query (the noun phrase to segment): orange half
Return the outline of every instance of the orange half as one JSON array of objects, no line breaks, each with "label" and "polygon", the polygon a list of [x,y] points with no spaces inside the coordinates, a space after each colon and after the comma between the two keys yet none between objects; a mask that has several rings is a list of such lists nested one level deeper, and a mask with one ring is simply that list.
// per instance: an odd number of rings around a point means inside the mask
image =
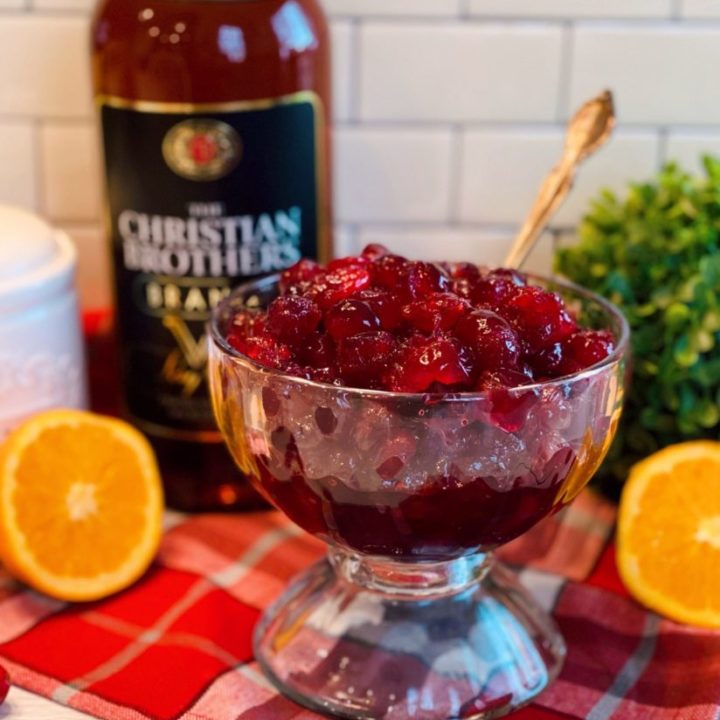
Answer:
[{"label": "orange half", "polygon": [[157,551],[162,529],[163,497],[160,476],[152,448],[140,433],[122,421],[77,410],[52,410],[34,416],[10,434],[0,448],[0,560],[12,574],[34,588],[62,600],[92,600],[107,596],[128,586],[144,573]]},{"label": "orange half", "polygon": [[648,607],[673,620],[699,626],[720,628],[720,442],[696,441],[672,446],[658,452],[634,467],[623,491],[618,521],[618,568],[625,585],[634,597]]}]

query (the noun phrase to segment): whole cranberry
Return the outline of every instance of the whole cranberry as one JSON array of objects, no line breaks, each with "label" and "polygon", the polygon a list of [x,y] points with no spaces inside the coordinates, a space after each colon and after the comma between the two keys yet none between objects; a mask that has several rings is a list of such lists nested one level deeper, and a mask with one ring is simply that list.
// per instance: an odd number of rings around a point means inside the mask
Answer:
[{"label": "whole cranberry", "polygon": [[371,261],[367,258],[361,255],[362,256],[352,256],[337,258],[329,262],[327,266],[327,271],[332,272],[337,270],[341,270],[349,268],[355,268],[368,265]]},{"label": "whole cranberry", "polygon": [[227,338],[234,348],[259,364],[269,368],[282,369],[292,360],[292,354],[287,345],[279,342],[273,337],[269,335],[264,335],[259,337],[239,338]]},{"label": "whole cranberry", "polygon": [[376,243],[370,243],[362,250],[361,256],[373,261],[391,253],[384,245]]},{"label": "whole cranberry", "polygon": [[470,300],[472,297],[476,281],[466,278],[453,279],[451,283],[451,288],[452,292],[460,297]]},{"label": "whole cranberry", "polygon": [[245,311],[239,311],[233,318],[226,334],[226,339],[231,346],[236,347],[237,343],[244,341],[252,333],[252,319],[251,314]]},{"label": "whole cranberry", "polygon": [[480,308],[458,320],[453,332],[472,352],[478,370],[496,370],[502,368],[514,369],[520,360],[520,341],[516,332],[509,322],[491,310]]},{"label": "whole cranberry", "polygon": [[280,341],[292,345],[296,345],[308,335],[316,330],[322,319],[322,314],[317,304],[307,297],[283,296],[277,298],[268,306],[266,330]]},{"label": "whole cranberry", "polygon": [[382,376],[388,369],[392,365],[398,344],[394,336],[385,331],[374,331],[355,335],[344,339],[339,345],[337,365],[340,373],[345,382],[350,385],[360,385],[361,387],[380,388],[382,384]]},{"label": "whole cranberry", "polygon": [[10,679],[9,675],[7,671],[4,667],[0,666],[0,704],[3,703],[7,696],[11,686]]},{"label": "whole cranberry", "polygon": [[402,312],[403,318],[414,328],[426,333],[431,333],[438,330],[449,330],[456,324],[461,317],[470,311],[471,307],[467,301],[452,293],[433,292],[423,299],[415,301],[403,307]]},{"label": "whole cranberry", "polygon": [[538,379],[547,379],[557,377],[564,374],[561,369],[564,357],[563,343],[554,343],[534,354],[528,357],[527,359],[532,368],[535,375]]},{"label": "whole cranberry", "polygon": [[561,341],[573,333],[578,327],[565,308],[563,300],[556,294],[535,286],[516,287],[515,293],[504,302],[499,312],[515,325],[524,343],[526,351],[532,356],[552,344]]},{"label": "whole cranberry", "polygon": [[402,301],[400,295],[394,291],[381,288],[376,288],[372,287],[361,291],[354,297],[365,302],[379,319],[382,330],[392,331],[399,327],[403,320],[402,311]]},{"label": "whole cranberry", "polygon": [[406,290],[406,277],[408,269],[410,263],[405,257],[389,254],[381,257],[373,263],[372,270],[374,282],[380,287],[392,290]]},{"label": "whole cranberry", "polygon": [[302,259],[294,265],[282,272],[280,279],[280,289],[283,293],[293,286],[312,280],[322,273],[322,269],[315,261],[308,259]]},{"label": "whole cranberry", "polygon": [[329,310],[334,305],[341,301],[350,297],[369,286],[371,282],[370,263],[364,264],[350,264],[340,267],[326,274],[311,286],[307,293],[324,311]]},{"label": "whole cranberry", "polygon": [[332,307],[325,316],[325,326],[328,333],[335,342],[339,342],[345,338],[350,336],[381,329],[381,323],[379,317],[374,313],[369,304],[361,300],[349,299],[341,302]]},{"label": "whole cranberry", "polygon": [[300,362],[314,368],[326,368],[331,366],[335,360],[335,347],[330,337],[324,333],[317,331],[305,337],[303,341],[296,349],[296,354]]},{"label": "whole cranberry", "polygon": [[418,261],[409,263],[405,280],[406,287],[413,299],[420,300],[426,298],[430,293],[439,292],[443,292],[450,288],[450,279],[439,266],[433,263]]},{"label": "whole cranberry", "polygon": [[450,274],[453,279],[464,279],[474,282],[480,279],[480,268],[475,264],[464,262],[459,262],[450,264]]},{"label": "whole cranberry", "polygon": [[564,340],[562,344],[563,359],[559,367],[560,374],[564,375],[571,374],[590,367],[603,360],[611,354],[615,348],[615,344],[612,334],[605,330],[581,330],[574,333]]},{"label": "whole cranberry", "polygon": [[472,359],[467,351],[455,338],[445,335],[438,335],[433,337],[415,336],[411,337],[402,350],[395,365],[385,378],[388,389],[399,392],[424,392],[436,384],[448,387],[464,386],[470,382],[473,370]]},{"label": "whole cranberry", "polygon": [[521,369],[512,369],[503,368],[493,371],[487,371],[481,372],[474,388],[479,391],[494,389],[510,389],[534,383],[533,373],[524,371]]},{"label": "whole cranberry", "polygon": [[514,296],[519,287],[510,279],[503,277],[489,275],[483,277],[474,284],[471,293],[471,300],[475,306],[484,306],[494,309],[498,309],[512,297]]}]

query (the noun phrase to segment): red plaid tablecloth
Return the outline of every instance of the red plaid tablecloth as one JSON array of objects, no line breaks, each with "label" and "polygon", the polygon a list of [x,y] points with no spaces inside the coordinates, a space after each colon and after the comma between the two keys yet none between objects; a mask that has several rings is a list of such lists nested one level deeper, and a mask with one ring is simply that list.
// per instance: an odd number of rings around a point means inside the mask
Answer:
[{"label": "red plaid tablecloth", "polygon": [[[98,717],[125,720],[189,718],[196,720],[308,720],[319,717],[278,695],[263,677],[252,658],[251,633],[262,610],[278,595],[291,577],[323,555],[323,545],[298,530],[275,511],[244,516],[210,515],[171,519],[157,562],[143,579],[127,591],[102,602],[68,605],[47,599],[4,578],[0,579],[0,659],[9,669],[15,684]],[[648,612],[629,599],[617,577],[611,540],[615,509],[587,492],[565,513],[549,519],[499,553],[504,560],[517,568],[523,581],[552,612],[568,644],[568,658],[560,678],[533,705],[512,716],[518,720],[550,720],[558,718],[665,720],[717,720],[720,716],[720,635],[674,624]]]}]

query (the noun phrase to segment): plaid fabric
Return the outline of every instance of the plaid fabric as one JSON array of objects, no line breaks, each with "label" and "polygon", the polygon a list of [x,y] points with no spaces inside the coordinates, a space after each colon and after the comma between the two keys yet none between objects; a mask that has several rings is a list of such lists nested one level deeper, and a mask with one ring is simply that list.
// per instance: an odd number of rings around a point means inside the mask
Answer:
[{"label": "plaid fabric", "polygon": [[[47,599],[14,584],[9,578],[0,578],[0,657],[17,685],[98,717],[121,720],[188,718],[198,720],[310,720],[319,717],[276,694],[252,659],[251,632],[261,612],[282,590],[291,577],[323,555],[323,545],[296,529],[278,513],[266,512],[240,518],[227,516],[172,517],[156,564],[138,584],[111,599],[91,604],[68,605]],[[516,713],[517,720],[553,720],[560,718],[670,720],[717,720],[720,716],[720,635],[676,625],[642,609],[627,596],[616,573],[611,537],[614,519],[613,506],[586,492],[564,513],[549,519],[498,553],[505,561],[515,566],[524,582],[554,615],[568,643],[569,655],[561,677],[530,707]]]}]

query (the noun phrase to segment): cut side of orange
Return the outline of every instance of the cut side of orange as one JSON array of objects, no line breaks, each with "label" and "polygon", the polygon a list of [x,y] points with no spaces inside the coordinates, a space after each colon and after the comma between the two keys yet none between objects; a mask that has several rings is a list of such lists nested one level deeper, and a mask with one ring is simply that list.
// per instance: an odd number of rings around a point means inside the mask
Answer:
[{"label": "cut side of orange", "polygon": [[61,600],[83,601],[101,598],[125,588],[143,574],[154,557],[161,537],[163,505],[161,480],[152,448],[139,432],[122,421],[77,410],[52,410],[34,416],[10,434],[0,447],[0,560],[14,576],[36,589]]},{"label": "cut side of orange", "polygon": [[623,490],[618,521],[618,568],[625,585],[634,597],[649,608],[673,620],[698,626],[720,628],[720,442],[696,441],[672,446],[658,452],[635,466]]}]

